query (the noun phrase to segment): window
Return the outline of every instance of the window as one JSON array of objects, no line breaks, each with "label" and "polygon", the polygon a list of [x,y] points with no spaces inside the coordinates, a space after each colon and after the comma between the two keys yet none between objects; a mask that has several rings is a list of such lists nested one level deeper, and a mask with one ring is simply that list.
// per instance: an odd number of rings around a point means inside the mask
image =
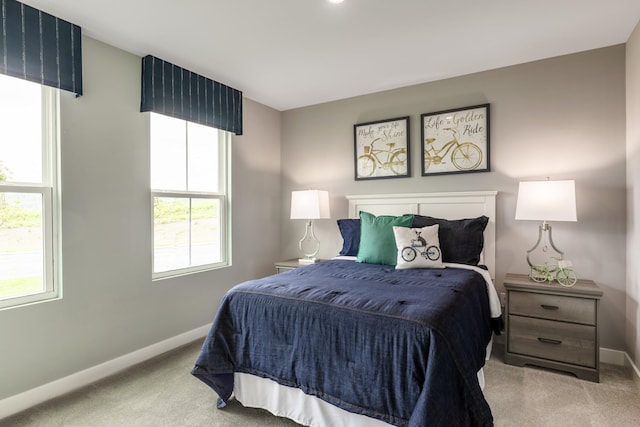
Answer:
[{"label": "window", "polygon": [[153,275],[156,279],[215,268],[227,265],[230,259],[228,240],[229,231],[228,170],[228,148],[231,136],[228,132],[155,113],[150,113],[151,169],[151,188],[153,208]]},{"label": "window", "polygon": [[58,179],[57,162],[58,140],[57,136],[58,106],[58,90],[9,76],[0,75],[0,309],[55,298],[59,295],[58,267],[56,263],[59,243],[57,239],[59,226],[57,183]]}]

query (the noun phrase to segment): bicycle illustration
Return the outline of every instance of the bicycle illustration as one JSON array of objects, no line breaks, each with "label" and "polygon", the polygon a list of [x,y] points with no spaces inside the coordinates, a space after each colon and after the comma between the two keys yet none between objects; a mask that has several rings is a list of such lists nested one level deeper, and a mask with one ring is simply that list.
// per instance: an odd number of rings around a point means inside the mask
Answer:
[{"label": "bicycle illustration", "polygon": [[547,281],[552,282],[555,280],[562,286],[567,287],[571,287],[577,282],[577,278],[572,266],[571,261],[565,260],[558,260],[557,265],[539,264],[532,265],[529,276],[533,281],[541,283]]},{"label": "bicycle illustration", "polygon": [[431,164],[439,164],[446,163],[445,159],[448,155],[450,150],[453,148],[450,157],[452,164],[459,170],[471,170],[477,168],[480,164],[482,160],[482,150],[476,145],[470,142],[459,143],[458,138],[458,130],[454,128],[444,128],[442,130],[451,131],[453,139],[448,142],[438,149],[433,144],[437,138],[426,138],[425,141],[423,173],[427,170]]},{"label": "bicycle illustration", "polygon": [[438,260],[441,254],[440,250],[437,246],[433,245],[428,245],[425,239],[421,237],[418,231],[416,238],[411,240],[411,246],[404,247],[401,252],[401,256],[404,261],[408,262],[412,262],[416,258],[418,254],[429,260],[434,261]]},{"label": "bicycle illustration", "polygon": [[375,149],[374,144],[381,139],[379,138],[372,141],[370,145],[364,146],[364,153],[357,158],[357,166],[360,176],[366,177],[371,176],[375,172],[376,168],[390,169],[395,175],[402,175],[407,173],[407,150],[403,148],[394,149],[396,143],[386,143],[387,149]]}]

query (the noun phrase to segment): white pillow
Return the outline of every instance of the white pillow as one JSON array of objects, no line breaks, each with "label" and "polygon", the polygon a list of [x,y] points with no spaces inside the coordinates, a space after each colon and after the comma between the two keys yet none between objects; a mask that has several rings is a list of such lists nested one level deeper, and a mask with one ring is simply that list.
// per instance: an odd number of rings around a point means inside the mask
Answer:
[{"label": "white pillow", "polygon": [[439,225],[434,225],[421,228],[413,228],[393,226],[393,230],[398,251],[397,258],[396,269],[431,268],[445,268],[442,259],[438,235]]}]

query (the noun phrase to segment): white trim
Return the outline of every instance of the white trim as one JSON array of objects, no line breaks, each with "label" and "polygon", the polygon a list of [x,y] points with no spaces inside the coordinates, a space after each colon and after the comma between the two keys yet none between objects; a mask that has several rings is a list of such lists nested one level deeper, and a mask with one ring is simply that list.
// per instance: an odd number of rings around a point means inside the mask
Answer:
[{"label": "white trim", "polygon": [[625,365],[625,361],[628,357],[625,352],[601,347],[599,353],[599,357],[600,363],[613,364],[611,365],[623,366]]},{"label": "white trim", "polygon": [[640,369],[635,364],[627,352],[605,348],[600,347],[599,355],[600,359],[600,363],[606,363],[615,365],[620,366],[630,366],[635,374],[636,380],[640,380]]},{"label": "white trim", "polygon": [[[189,145],[191,140],[189,134],[192,125],[203,127],[199,124],[175,117],[169,119],[184,124],[184,132],[185,156],[185,188],[180,190],[170,189],[154,188],[154,162],[153,149],[154,145],[153,130],[153,117],[163,116],[158,113],[150,112],[149,116],[150,142],[152,149],[151,160],[151,195],[150,199],[151,213],[151,243],[152,265],[152,280],[154,281],[181,276],[224,267],[231,265],[230,256],[231,251],[230,244],[231,229],[230,198],[231,189],[230,184],[231,162],[231,133],[216,128],[217,162],[211,165],[217,169],[218,175],[217,179],[218,183],[216,191],[198,191],[189,189]],[[192,250],[197,243],[193,243],[191,233],[188,233],[188,265],[179,267],[168,266],[169,270],[163,270],[156,271],[156,255],[157,249],[155,243],[155,198],[175,198],[184,199],[189,202],[189,227],[191,231],[192,223],[191,216],[192,208],[191,204],[194,199],[209,199],[218,201],[218,242],[219,260],[205,264],[192,264]]]},{"label": "white trim", "polygon": [[41,178],[39,182],[12,184],[0,183],[1,192],[11,192],[29,194],[40,194],[42,198],[42,246],[41,251],[43,259],[42,282],[43,290],[21,295],[13,295],[0,300],[0,310],[11,309],[31,304],[55,300],[61,298],[62,294],[61,283],[61,246],[60,235],[61,225],[59,211],[60,184],[59,151],[59,108],[58,89],[41,85],[41,126],[42,130],[41,141]]},{"label": "white trim", "polygon": [[206,336],[212,324],[208,324],[135,351],[130,353],[46,384],[13,396],[0,400],[0,420],[36,405],[93,383],[137,364]]}]

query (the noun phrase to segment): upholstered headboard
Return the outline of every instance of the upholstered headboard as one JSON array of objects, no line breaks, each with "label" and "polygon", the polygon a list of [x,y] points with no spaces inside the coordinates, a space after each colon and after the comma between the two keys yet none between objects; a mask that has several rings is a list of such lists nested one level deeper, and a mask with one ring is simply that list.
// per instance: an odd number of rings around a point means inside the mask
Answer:
[{"label": "upholstered headboard", "polygon": [[484,215],[488,217],[489,221],[484,232],[484,246],[481,263],[487,266],[491,277],[495,279],[496,199],[497,191],[471,191],[467,192],[413,193],[401,194],[358,195],[350,195],[346,196],[349,202],[349,218],[358,218],[359,212],[364,211],[377,215],[389,215],[416,214],[449,219],[456,219],[473,218]]}]

